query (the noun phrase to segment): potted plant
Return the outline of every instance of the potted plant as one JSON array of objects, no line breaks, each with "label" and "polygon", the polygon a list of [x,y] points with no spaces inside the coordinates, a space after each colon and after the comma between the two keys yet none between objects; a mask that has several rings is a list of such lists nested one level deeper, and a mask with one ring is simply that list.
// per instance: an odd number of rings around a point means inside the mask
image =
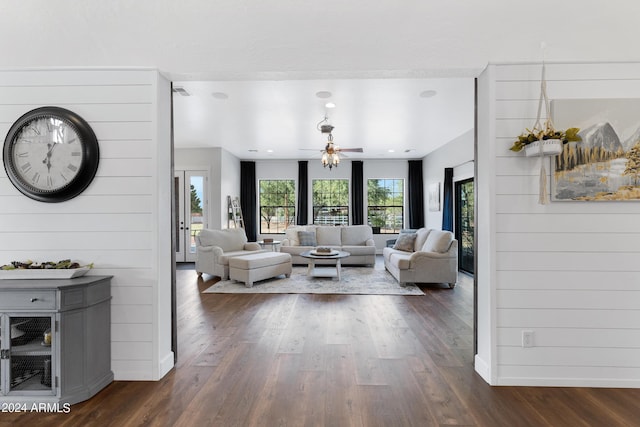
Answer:
[{"label": "potted plant", "polygon": [[528,129],[519,136],[510,149],[516,153],[524,149],[527,156],[541,155],[556,155],[562,153],[563,144],[570,142],[578,142],[582,140],[578,133],[580,129],[575,127],[564,130],[556,130],[550,121],[546,121],[543,130],[535,127],[532,130]]},{"label": "potted plant", "polygon": [[380,234],[380,230],[384,226],[386,222],[385,218],[382,214],[374,213],[376,214],[371,214],[370,219],[370,224],[372,228],[374,234]]}]

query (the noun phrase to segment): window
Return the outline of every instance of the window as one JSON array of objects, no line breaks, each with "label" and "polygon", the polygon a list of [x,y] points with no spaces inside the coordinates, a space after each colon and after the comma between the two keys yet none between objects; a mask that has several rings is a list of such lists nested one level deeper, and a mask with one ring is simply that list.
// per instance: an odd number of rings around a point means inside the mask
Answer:
[{"label": "window", "polygon": [[333,180],[313,180],[312,186],[313,200],[312,198],[313,208],[313,224],[324,225],[349,225],[349,184],[348,180],[340,179]]},{"label": "window", "polygon": [[287,227],[295,222],[295,185],[294,180],[259,180],[260,204],[260,234],[267,234],[284,233]]},{"label": "window", "polygon": [[368,222],[374,229],[374,233],[395,234],[399,232],[403,227],[404,179],[369,179],[367,183],[368,205],[367,212]]}]

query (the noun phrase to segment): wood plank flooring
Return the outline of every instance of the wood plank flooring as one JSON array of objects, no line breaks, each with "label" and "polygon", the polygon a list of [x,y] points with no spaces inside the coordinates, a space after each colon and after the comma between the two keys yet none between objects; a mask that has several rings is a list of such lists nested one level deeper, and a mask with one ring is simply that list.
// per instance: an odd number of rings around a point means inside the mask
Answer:
[{"label": "wood plank flooring", "polygon": [[201,294],[214,280],[198,280],[193,268],[178,269],[179,360],[175,369],[158,382],[115,382],[90,400],[73,406],[69,414],[0,414],[0,426],[360,426],[588,426],[640,426],[640,390],[571,388],[490,387],[473,371],[472,280],[464,275],[453,291],[444,285],[424,286],[425,296],[298,295],[257,294],[251,295]]}]

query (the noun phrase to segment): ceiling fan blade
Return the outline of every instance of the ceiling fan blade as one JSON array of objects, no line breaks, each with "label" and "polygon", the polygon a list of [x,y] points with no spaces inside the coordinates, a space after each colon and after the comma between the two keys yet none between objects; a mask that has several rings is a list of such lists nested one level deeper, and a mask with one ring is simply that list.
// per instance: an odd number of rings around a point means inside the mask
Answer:
[{"label": "ceiling fan blade", "polygon": [[363,149],[361,148],[341,148],[341,146],[338,150],[338,151],[343,152],[355,152],[362,153],[363,151]]},{"label": "ceiling fan blade", "polygon": [[301,148],[298,148],[299,150],[304,151],[312,151],[321,152],[325,150],[320,149]]}]

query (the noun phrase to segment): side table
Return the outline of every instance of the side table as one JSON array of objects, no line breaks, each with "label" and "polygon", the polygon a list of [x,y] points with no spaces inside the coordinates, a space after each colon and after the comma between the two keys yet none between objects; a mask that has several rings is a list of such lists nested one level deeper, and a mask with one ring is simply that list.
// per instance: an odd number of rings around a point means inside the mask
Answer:
[{"label": "side table", "polygon": [[270,241],[266,241],[262,240],[257,242],[262,248],[264,248],[268,246],[270,246],[272,251],[277,251],[279,246],[282,242],[277,240]]}]

